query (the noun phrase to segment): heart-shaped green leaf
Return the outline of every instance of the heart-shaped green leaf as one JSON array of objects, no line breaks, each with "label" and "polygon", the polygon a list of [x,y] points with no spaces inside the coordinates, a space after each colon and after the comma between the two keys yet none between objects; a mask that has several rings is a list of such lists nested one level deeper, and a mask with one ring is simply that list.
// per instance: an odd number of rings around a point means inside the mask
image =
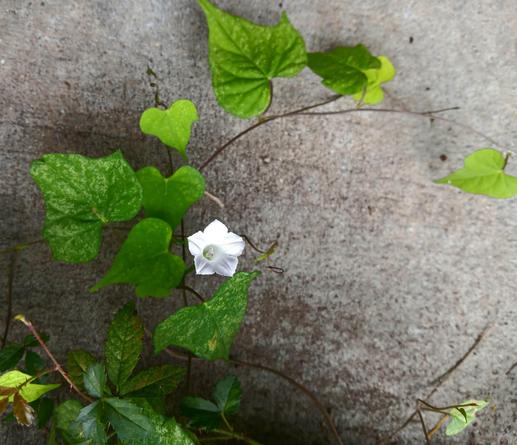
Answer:
[{"label": "heart-shaped green leaf", "polygon": [[190,100],[182,99],[174,102],[167,110],[163,110],[156,108],[149,108],[141,115],[140,124],[140,128],[143,133],[158,137],[163,144],[175,149],[186,159],[186,148],[189,142],[190,138],[192,124],[199,119],[195,105]]},{"label": "heart-shaped green leaf", "polygon": [[506,160],[503,154],[495,149],[487,148],[476,151],[466,157],[464,163],[464,167],[443,178],[434,182],[441,184],[447,184],[452,185],[468,193],[479,194],[495,198],[509,198],[517,194],[517,178],[506,174],[504,171],[506,164]]},{"label": "heart-shaped green leaf", "polygon": [[46,214],[43,236],[48,242],[55,259],[69,263],[76,263],[88,261],[96,257],[99,251],[103,225],[115,221],[125,221],[133,218],[141,208],[142,190],[135,173],[122,156],[121,152],[117,151],[111,155],[95,159],[73,154],[49,154],[31,164],[30,173],[42,192],[45,200]]},{"label": "heart-shaped green leaf", "polygon": [[261,26],[230,14],[216,7],[207,0],[198,0],[206,16],[209,29],[209,62],[212,73],[212,84],[218,103],[228,112],[243,119],[262,114],[267,108],[271,100],[271,80],[275,77],[291,77],[296,75],[306,66],[307,60],[304,41],[300,34],[290,23],[284,12],[279,23],[273,26]]},{"label": "heart-shaped green leaf", "polygon": [[465,405],[472,404],[475,406],[465,406],[461,408],[452,408],[449,412],[452,418],[448,424],[445,432],[447,436],[456,435],[462,431],[475,420],[477,412],[483,409],[489,402],[482,400],[467,400],[460,405]]},{"label": "heart-shaped green leaf", "polygon": [[353,47],[340,47],[324,52],[308,53],[308,65],[311,70],[322,78],[323,85],[341,95],[349,95],[357,93],[362,93],[363,89],[367,86],[368,80],[367,74],[368,70],[376,70],[381,68],[381,62],[378,58],[374,57],[364,45],[360,44]]},{"label": "heart-shaped green leaf", "polygon": [[354,100],[363,102],[364,103],[372,105],[380,103],[384,100],[384,92],[381,85],[390,81],[395,77],[396,72],[394,66],[388,58],[384,56],[377,56],[378,60],[382,63],[380,69],[369,69],[363,72],[367,75],[367,82],[366,89],[364,92],[364,96],[362,91],[357,93],[353,96]]},{"label": "heart-shaped green leaf", "polygon": [[239,272],[222,284],[217,290],[212,299],[199,305],[183,308],[159,324],[156,328],[153,337],[155,351],[158,352],[170,345],[182,347],[207,360],[228,359],[231,346],[243,320],[247,305],[247,294],[250,283],[259,275],[259,272],[248,273],[244,272]]},{"label": "heart-shaped green leaf", "polygon": [[204,177],[195,169],[189,166],[182,166],[172,176],[164,179],[159,170],[153,167],[146,167],[137,172],[137,176],[143,188],[143,206],[145,210],[146,216],[159,218],[168,222],[173,230],[178,226],[182,218],[190,207],[204,195],[205,185]]},{"label": "heart-shaped green leaf", "polygon": [[136,295],[140,297],[150,296],[157,297],[165,297],[169,295],[171,289],[179,285],[184,274],[185,264],[181,258],[169,252],[169,247],[172,236],[172,229],[165,221],[155,218],[145,218],[133,227],[117,255],[110,269],[106,274],[91,290],[96,291],[110,284],[127,283],[136,285]]}]

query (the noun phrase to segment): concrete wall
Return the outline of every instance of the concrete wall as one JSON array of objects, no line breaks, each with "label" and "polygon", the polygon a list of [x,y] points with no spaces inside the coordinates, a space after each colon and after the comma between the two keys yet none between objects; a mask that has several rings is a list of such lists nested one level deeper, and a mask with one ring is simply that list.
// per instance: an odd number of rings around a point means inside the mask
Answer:
[{"label": "concrete wall", "polygon": [[[208,189],[226,203],[224,211],[205,199],[186,220],[187,232],[195,232],[216,217],[263,245],[278,238],[279,248],[273,263],[285,268],[285,274],[266,273],[253,285],[248,316],[234,350],[234,356],[279,367],[314,390],[335,416],[339,431],[349,444],[372,444],[407,417],[416,401],[432,388],[430,382],[456,362],[488,323],[492,327],[477,348],[430,400],[442,405],[474,397],[489,397],[493,401],[476,426],[454,440],[438,435],[433,444],[516,444],[517,371],[505,374],[517,357],[516,265],[517,239],[516,200],[500,201],[463,194],[451,188],[434,185],[432,180],[460,166],[466,153],[489,144],[482,137],[462,127],[406,115],[365,113],[327,118],[301,117],[274,122],[249,134],[220,157],[207,172]],[[201,120],[195,125],[190,150],[193,165],[199,165],[216,146],[250,124],[225,114],[216,104],[210,86],[205,19],[193,0],[63,1],[0,0],[0,164],[1,244],[7,246],[38,237],[44,216],[40,194],[27,173],[30,161],[49,151],[101,156],[118,147],[136,169],[153,162],[165,172],[167,159],[162,145],[138,132],[139,113],[154,102],[146,71],[148,64],[158,74],[162,97],[168,102],[185,96],[197,104]],[[398,71],[384,106],[422,111],[458,105],[462,107],[443,116],[469,124],[496,139],[504,148],[516,150],[516,12],[513,0],[468,1],[370,0],[359,2],[331,0],[255,1],[219,0],[218,5],[257,22],[274,24],[283,9],[304,35],[309,50],[325,50],[335,45],[364,43],[376,54],[388,54]],[[107,233],[99,261],[73,267],[53,262],[45,245],[37,246],[18,255],[13,286],[13,312],[22,312],[51,336],[50,345],[62,361],[71,347],[83,347],[100,354],[108,323],[115,310],[132,297],[130,286],[111,287],[93,296],[86,290],[106,269],[123,238],[121,233]],[[305,397],[273,375],[229,366],[195,364],[196,390],[203,391],[225,372],[238,373],[244,386],[243,416],[249,422],[247,430],[266,444],[330,444],[319,414]],[[330,94],[307,69],[300,78],[276,81],[273,113],[321,100]],[[1,444],[44,444],[44,436],[32,429],[0,425]],[[139,305],[150,327],[179,305],[179,294],[170,299],[143,301]],[[424,443],[418,423],[413,423],[396,439],[399,444]],[[199,277],[190,283],[208,293],[218,280]],[[8,255],[0,258],[0,287],[5,290]],[[24,333],[18,325],[9,334],[13,341]],[[333,107],[352,107],[352,101],[344,98]],[[243,268],[253,266],[253,255],[249,251]],[[0,326],[2,331],[6,306],[2,303]],[[146,362],[157,361],[148,350]]]}]

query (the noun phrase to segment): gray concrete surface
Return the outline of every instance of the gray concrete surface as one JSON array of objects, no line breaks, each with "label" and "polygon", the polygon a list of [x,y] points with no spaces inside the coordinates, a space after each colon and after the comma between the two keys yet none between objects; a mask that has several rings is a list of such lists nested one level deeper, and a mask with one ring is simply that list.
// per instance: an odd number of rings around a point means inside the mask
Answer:
[{"label": "gray concrete surface", "polygon": [[[248,135],[226,152],[207,172],[208,189],[227,203],[223,211],[206,199],[191,213],[186,223],[188,232],[197,231],[216,216],[262,245],[277,238],[280,246],[273,262],[287,270],[282,276],[266,272],[252,288],[249,313],[234,350],[235,356],[281,368],[314,390],[330,409],[347,444],[370,445],[400,424],[431,387],[430,383],[462,356],[486,324],[493,326],[478,347],[431,399],[436,404],[458,402],[470,397],[490,397],[492,402],[475,427],[455,439],[437,435],[433,444],[516,445],[517,370],[505,375],[517,356],[516,268],[517,264],[517,200],[497,201],[434,185],[432,181],[460,165],[464,156],[476,148],[490,145],[481,137],[461,127],[404,115],[363,113],[329,118],[302,117],[274,122]],[[159,76],[162,96],[168,101],[187,96],[197,104],[201,119],[194,129],[190,151],[196,166],[219,144],[249,124],[228,116],[218,107],[211,92],[204,17],[193,0],[118,1],[0,0],[0,84],[1,246],[37,238],[43,219],[42,199],[28,175],[29,162],[47,152],[75,152],[98,157],[120,147],[136,169],[151,162],[166,170],[166,155],[159,143],[138,133],[138,114],[154,101],[145,71],[149,64]],[[462,1],[368,0],[361,2],[331,0],[263,1],[219,0],[219,6],[261,23],[273,23],[284,8],[304,36],[310,51],[363,42],[377,54],[389,55],[399,72],[385,106],[423,110],[461,105],[461,110],[444,114],[485,132],[506,148],[517,151],[516,33],[517,13],[513,0]],[[15,269],[13,311],[24,313],[51,336],[50,345],[61,360],[71,347],[83,347],[99,354],[110,316],[132,296],[129,287],[112,287],[92,296],[86,289],[102,274],[123,239],[121,233],[107,234],[100,260],[76,267],[52,262],[47,247],[38,246],[19,254]],[[203,391],[225,372],[237,372],[244,386],[243,414],[248,431],[266,444],[331,444],[319,415],[308,400],[273,375],[223,365],[195,365],[196,390]],[[330,95],[307,69],[300,78],[276,81],[272,113],[312,103]],[[1,444],[44,444],[44,435],[31,429],[0,425]],[[178,304],[178,295],[171,299],[142,301],[140,307],[151,327]],[[406,445],[424,443],[417,423],[412,423],[392,442]],[[5,290],[8,257],[0,258],[0,287]],[[215,281],[200,277],[191,282],[208,293]],[[24,334],[18,325],[11,331],[10,340]],[[243,268],[252,267],[253,256],[249,251]],[[351,101],[344,99],[334,107],[351,107]],[[157,361],[148,350],[146,361]],[[1,329],[6,307],[2,302]],[[517,172],[515,159],[509,169]]]}]

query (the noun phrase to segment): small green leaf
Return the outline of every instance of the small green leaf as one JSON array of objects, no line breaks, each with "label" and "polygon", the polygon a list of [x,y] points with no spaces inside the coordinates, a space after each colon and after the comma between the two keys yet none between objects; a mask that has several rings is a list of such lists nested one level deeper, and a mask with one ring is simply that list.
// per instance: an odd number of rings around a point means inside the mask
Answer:
[{"label": "small green leaf", "polygon": [[303,38],[288,20],[287,15],[283,13],[279,22],[273,26],[261,26],[225,12],[206,0],[198,0],[208,22],[209,34],[209,62],[212,73],[212,84],[218,102],[228,112],[243,119],[262,114],[271,102],[271,80],[275,77],[291,77],[297,75],[306,66],[307,58]]},{"label": "small green leaf", "polygon": [[372,105],[378,104],[384,100],[384,92],[381,85],[390,81],[395,77],[396,72],[394,67],[390,60],[385,56],[377,56],[382,66],[378,69],[369,69],[364,71],[368,79],[364,96],[362,91],[357,93],[353,96],[354,100],[363,102],[364,103]]},{"label": "small green leaf", "polygon": [[100,363],[94,363],[88,367],[87,371],[83,378],[84,387],[89,394],[94,397],[101,398],[107,390],[107,384],[106,371],[104,365]]},{"label": "small green leaf", "polygon": [[182,99],[174,102],[167,110],[163,110],[156,108],[150,108],[144,111],[140,120],[140,128],[143,133],[158,137],[163,144],[175,149],[186,159],[186,148],[190,139],[191,127],[194,122],[198,120],[198,114],[195,106],[190,100]]},{"label": "small green leaf", "polygon": [[181,403],[181,414],[189,419],[189,426],[195,428],[200,428],[208,430],[212,430],[220,427],[223,423],[218,406],[213,403],[212,402],[199,397],[188,396],[183,399]]},{"label": "small green leaf", "polygon": [[357,93],[362,94],[363,88],[367,86],[368,80],[368,71],[381,69],[381,62],[378,58],[374,57],[364,45],[360,44],[354,47],[339,47],[326,52],[308,53],[308,65],[311,70],[318,75],[323,78],[322,82],[325,86],[339,94],[344,95],[349,95]]},{"label": "small green leaf", "polygon": [[84,375],[92,364],[96,363],[96,360],[94,356],[88,352],[84,350],[79,349],[77,350],[73,350],[68,352],[67,357],[67,366],[66,366],[68,374],[71,379],[80,389],[84,389],[83,381]]},{"label": "small green leaf", "polygon": [[452,418],[448,424],[445,432],[447,436],[456,435],[462,431],[475,420],[477,412],[483,409],[489,402],[482,400],[468,400],[460,404],[461,405],[475,404],[475,406],[464,406],[460,408],[452,408],[449,412]]},{"label": "small green leaf", "polygon": [[129,283],[136,285],[136,295],[140,297],[150,296],[157,297],[165,297],[170,294],[170,290],[180,284],[185,270],[185,264],[181,258],[170,253],[169,247],[172,236],[172,230],[166,222],[155,218],[146,218],[134,226],[116,257],[109,271],[91,290],[96,291],[110,284]]},{"label": "small green leaf", "polygon": [[0,372],[3,372],[7,370],[15,367],[22,358],[24,353],[25,349],[23,345],[14,344],[10,344],[3,347],[0,351]]},{"label": "small green leaf", "polygon": [[108,398],[104,400],[106,407],[106,411],[107,417],[118,437],[122,441],[142,441],[148,439],[154,432],[153,426],[148,418],[144,413],[142,408],[127,400],[123,400],[118,398]]},{"label": "small green leaf", "polygon": [[[13,388],[21,387],[20,393],[24,400],[29,403],[36,400],[48,392],[58,388],[61,384],[51,384],[43,385],[39,384],[27,383],[28,381],[32,381],[34,377],[17,370],[12,370],[0,376],[0,387]],[[5,398],[0,395],[0,399]],[[8,398],[12,401],[12,396]]]},{"label": "small green leaf", "polygon": [[28,350],[25,356],[25,366],[28,373],[34,375],[41,371],[45,368],[46,364],[45,360],[42,359],[40,355],[32,351]]},{"label": "small green leaf", "polygon": [[108,332],[108,336],[105,348],[106,364],[109,379],[119,390],[131,375],[140,358],[143,347],[143,343],[144,329],[141,321],[136,313],[134,302],[128,303],[117,312],[110,325]]},{"label": "small green leaf", "polygon": [[176,228],[189,208],[203,196],[205,188],[205,181],[203,176],[195,169],[189,166],[182,166],[172,176],[164,179],[159,170],[153,167],[146,167],[137,172],[137,176],[143,188],[143,204],[145,211],[147,217],[155,217],[163,220],[169,223],[172,229]]},{"label": "small green leaf", "polygon": [[89,440],[92,445],[106,445],[108,440],[106,432],[106,425],[104,419],[104,415],[102,403],[103,402],[97,401],[81,409],[75,424],[79,425],[85,438]]},{"label": "small green leaf", "polygon": [[42,428],[46,426],[52,415],[54,408],[54,404],[53,400],[47,397],[43,397],[31,403],[31,405],[35,411],[37,416],[37,424],[38,428]]},{"label": "small green leaf", "polygon": [[259,275],[259,272],[246,273],[239,272],[222,284],[218,289],[212,299],[202,304],[183,308],[162,322],[156,327],[153,337],[155,351],[158,352],[170,345],[182,347],[192,352],[198,356],[209,360],[222,359],[228,359],[230,350],[233,340],[237,333],[244,317],[247,305],[247,294],[250,283]]},{"label": "small green leaf", "polygon": [[468,193],[479,194],[495,198],[509,198],[517,194],[517,178],[506,174],[504,170],[506,162],[503,154],[495,149],[485,148],[474,152],[467,157],[464,162],[464,167],[443,178],[434,182],[441,184],[447,184],[452,185]]},{"label": "small green leaf", "polygon": [[217,383],[213,394],[214,400],[215,400],[220,411],[229,415],[235,414],[239,410],[240,404],[240,400],[242,392],[239,380],[235,376],[229,375]]},{"label": "small green leaf", "polygon": [[53,419],[53,423],[68,445],[91,445],[90,441],[85,440],[84,433],[80,424],[77,424],[76,421],[82,408],[81,403],[76,400],[70,399],[58,405],[54,411]]},{"label": "small green leaf", "polygon": [[53,154],[45,155],[42,159],[32,162],[30,173],[42,192],[45,200],[46,214],[43,236],[48,242],[56,260],[71,263],[86,262],[96,257],[100,249],[102,228],[106,223],[114,221],[126,221],[132,219],[140,210],[142,198],[142,191],[134,171],[123,158],[121,152],[117,151],[111,155],[95,159],[77,155]]},{"label": "small green leaf", "polygon": [[170,365],[162,365],[149,368],[135,375],[125,382],[120,389],[120,392],[123,396],[129,394],[133,397],[156,397],[172,393],[184,379],[186,373],[185,368],[178,367]]}]

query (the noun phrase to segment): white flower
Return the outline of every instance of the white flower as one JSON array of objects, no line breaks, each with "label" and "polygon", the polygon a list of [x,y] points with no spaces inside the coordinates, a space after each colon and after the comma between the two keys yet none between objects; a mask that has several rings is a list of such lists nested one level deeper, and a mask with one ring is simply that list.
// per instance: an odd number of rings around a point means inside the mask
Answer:
[{"label": "white flower", "polygon": [[218,220],[215,220],[207,226],[204,231],[199,231],[188,238],[188,243],[189,249],[194,258],[196,273],[200,275],[210,275],[215,273],[225,276],[233,276],[236,270],[238,262],[237,257],[241,255],[245,247],[245,243],[243,239],[235,233],[229,232],[227,227]]}]

